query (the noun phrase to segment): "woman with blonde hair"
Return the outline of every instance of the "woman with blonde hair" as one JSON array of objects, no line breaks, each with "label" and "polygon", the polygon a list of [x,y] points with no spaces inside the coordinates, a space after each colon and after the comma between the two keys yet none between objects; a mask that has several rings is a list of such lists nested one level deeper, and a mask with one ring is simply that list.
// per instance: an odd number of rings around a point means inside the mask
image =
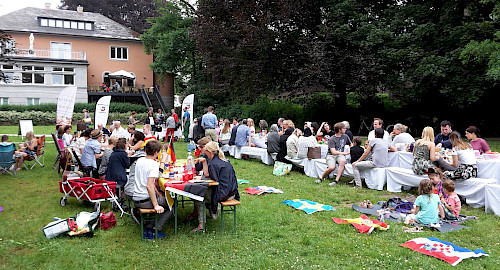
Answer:
[{"label": "woman with blonde hair", "polygon": [[248,118],[247,121],[247,126],[249,127],[250,131],[250,132],[252,136],[255,135],[255,124],[253,119],[252,118]]},{"label": "woman with blonde hair", "polygon": [[414,159],[412,165],[413,172],[418,175],[424,175],[430,168],[437,169],[436,162],[440,156],[436,154],[435,150],[436,148],[434,142],[434,130],[430,127],[425,127],[422,132],[422,138],[416,141],[413,151]]},{"label": "woman with blonde hair", "polygon": [[411,143],[415,142],[415,140],[410,134],[406,133],[406,131],[408,127],[400,123],[397,123],[394,127],[392,132],[391,132],[390,136],[393,137],[391,145],[396,147],[396,144],[402,144]]},{"label": "woman with blonde hair", "polygon": [[444,175],[451,180],[475,178],[477,177],[477,170],[476,159],[474,151],[471,145],[462,140],[458,132],[454,131],[449,135],[449,139],[452,144],[452,162],[450,163],[441,158],[440,157],[439,162],[442,166],[444,170]]},{"label": "woman with blonde hair", "polygon": [[198,218],[199,224],[192,232],[203,232],[203,221],[205,213],[202,212],[203,207],[202,203],[210,202],[209,210],[213,219],[216,219],[219,213],[218,204],[220,202],[234,199],[239,200],[240,198],[238,188],[237,180],[234,169],[229,160],[226,159],[223,152],[219,148],[218,143],[212,141],[205,144],[205,152],[207,158],[201,158],[196,159],[196,163],[202,162],[203,166],[203,173],[205,177],[209,177],[213,180],[218,182],[220,185],[209,188],[205,194],[205,200],[202,202],[195,202],[196,207],[198,210]]}]

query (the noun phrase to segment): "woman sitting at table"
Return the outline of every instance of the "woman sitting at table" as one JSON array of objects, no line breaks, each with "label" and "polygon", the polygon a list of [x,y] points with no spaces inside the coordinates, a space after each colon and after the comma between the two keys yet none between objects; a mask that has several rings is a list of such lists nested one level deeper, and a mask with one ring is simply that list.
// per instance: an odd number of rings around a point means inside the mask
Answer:
[{"label": "woman sitting at table", "polygon": [[298,151],[298,147],[299,137],[303,136],[302,135],[302,131],[299,129],[295,129],[293,133],[288,137],[286,142],[287,150],[287,156],[292,159],[297,158]]},{"label": "woman sitting at table", "polygon": [[267,135],[268,131],[267,132],[268,126],[268,124],[266,120],[260,120],[259,122],[260,130],[261,128],[260,137],[263,137]]},{"label": "woman sitting at table", "polygon": [[256,133],[255,128],[255,124],[253,119],[249,118],[247,120],[247,126],[249,127],[251,135],[254,136],[256,134],[255,131]]},{"label": "woman sitting at table", "polygon": [[101,158],[101,162],[98,170],[99,176],[101,180],[105,180],[106,172],[107,170],[110,157],[113,152],[113,150],[117,143],[118,139],[117,137],[113,135],[114,136],[109,137],[108,142],[108,146],[103,151],[103,155]]},{"label": "woman sitting at table", "polygon": [[65,147],[69,147],[76,139],[76,136],[71,135],[72,127],[71,125],[68,125],[63,128],[63,130],[62,139]]},{"label": "woman sitting at table", "polygon": [[481,153],[491,153],[490,147],[484,139],[480,138],[480,131],[477,127],[473,126],[469,126],[466,130],[466,136],[469,141],[470,139],[470,143],[473,149],[473,150],[477,150]]},{"label": "woman sitting at table", "polygon": [[438,158],[435,151],[434,136],[434,130],[430,127],[425,127],[422,132],[422,138],[416,141],[413,151],[414,159],[412,165],[413,172],[418,175],[425,175],[429,168],[437,169],[436,162]]},{"label": "woman sitting at table", "polygon": [[143,150],[144,148],[145,137],[144,133],[140,132],[141,131],[136,131],[131,137],[128,143],[129,145],[129,150],[134,151]]},{"label": "woman sitting at table", "polygon": [[38,143],[33,132],[34,131],[28,131],[26,134],[26,139],[25,143],[20,145],[19,149],[21,153],[21,157],[16,161],[18,161],[18,165],[17,166],[16,171],[20,171],[23,161],[27,159],[27,158],[31,156],[35,156],[37,151],[38,145]]},{"label": "woman sitting at table", "polygon": [[277,124],[274,124],[270,127],[270,131],[267,137],[267,143],[266,141],[267,147],[267,152],[274,158],[272,159],[276,159],[276,155],[280,152],[280,144],[279,146],[280,137]]},{"label": "woman sitting at table", "polygon": [[450,142],[452,143],[452,162],[450,163],[444,160],[440,161],[440,165],[445,165],[441,167],[443,167],[444,171],[444,175],[448,178],[452,180],[465,179],[473,178],[477,177],[477,170],[476,159],[475,154],[470,144],[463,141],[460,137],[458,132],[454,131],[449,135]]},{"label": "woman sitting at table", "polygon": [[415,140],[410,134],[406,133],[406,131],[408,127],[399,123],[398,123],[394,126],[393,130],[390,135],[393,139],[391,145],[396,147],[396,144],[404,144],[408,143],[409,144],[415,142]]},{"label": "woman sitting at table", "polygon": [[219,140],[221,144],[228,144],[231,136],[231,124],[229,120],[227,119],[225,120],[224,121],[224,125],[220,133]]},{"label": "woman sitting at table", "polygon": [[[127,176],[126,171],[130,166],[130,159],[125,151],[126,145],[126,138],[119,138],[116,143],[116,147],[114,147],[112,152],[109,158],[105,178],[108,181],[112,181],[116,182],[119,190],[122,191],[128,180]],[[120,197],[125,196],[119,192]]]},{"label": "woman sitting at table", "polygon": [[327,122],[323,122],[319,128],[317,132],[316,137],[318,137],[322,139],[327,141],[329,137],[333,136],[335,133]]},{"label": "woman sitting at table", "polygon": [[240,199],[238,188],[237,180],[234,169],[230,162],[226,158],[216,142],[210,142],[205,145],[205,152],[208,158],[199,158],[195,161],[203,163],[203,175],[217,181],[219,185],[208,189],[205,195],[205,202],[200,202],[196,201],[195,204],[198,211],[198,226],[192,232],[199,232],[203,231],[203,219],[205,214],[201,210],[203,206],[202,204],[210,202],[209,210],[213,219],[216,219],[219,214],[220,210],[218,207],[219,202],[235,199],[238,200]]}]

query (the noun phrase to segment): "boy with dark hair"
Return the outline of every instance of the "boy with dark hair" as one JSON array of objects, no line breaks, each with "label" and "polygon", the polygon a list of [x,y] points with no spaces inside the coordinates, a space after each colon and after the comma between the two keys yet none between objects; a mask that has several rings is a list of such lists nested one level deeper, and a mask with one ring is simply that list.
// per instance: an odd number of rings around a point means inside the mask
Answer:
[{"label": "boy with dark hair", "polygon": [[357,136],[353,138],[353,145],[350,149],[351,163],[357,161],[362,155],[364,151],[364,149],[360,146],[362,145],[362,141],[361,137]]},{"label": "boy with dark hair", "polygon": [[[135,184],[132,198],[134,202],[134,207],[139,208],[154,209],[159,214],[158,223],[158,231],[160,231],[172,213],[169,209],[165,197],[160,194],[156,189],[155,184],[156,179],[161,175],[168,155],[162,155],[161,161],[159,163],[155,160],[158,156],[162,147],[161,143],[156,140],[149,140],[145,147],[146,157],[138,158],[135,168]],[[146,226],[145,237],[151,239],[154,237],[153,232],[154,223],[148,223]],[[165,237],[165,234],[157,232],[159,238]]]},{"label": "boy with dark hair", "polygon": [[329,138],[328,145],[328,153],[326,158],[327,168],[323,173],[321,178],[316,180],[315,183],[320,183],[329,176],[329,174],[335,170],[335,164],[338,163],[337,175],[335,181],[329,184],[331,187],[335,186],[338,182],[344,170],[346,161],[346,156],[349,155],[349,150],[345,151],[345,145],[351,146],[351,142],[349,138],[345,133],[346,129],[343,123],[339,122],[334,125],[335,135]]}]

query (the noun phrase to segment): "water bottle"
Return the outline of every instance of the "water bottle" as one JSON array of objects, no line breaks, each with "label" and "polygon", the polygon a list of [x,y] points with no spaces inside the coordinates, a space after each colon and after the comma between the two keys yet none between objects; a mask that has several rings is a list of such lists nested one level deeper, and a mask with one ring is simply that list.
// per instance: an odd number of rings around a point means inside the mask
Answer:
[{"label": "water bottle", "polygon": [[190,150],[188,153],[188,154],[186,166],[186,170],[189,172],[192,172],[193,170],[194,165],[193,158]]}]

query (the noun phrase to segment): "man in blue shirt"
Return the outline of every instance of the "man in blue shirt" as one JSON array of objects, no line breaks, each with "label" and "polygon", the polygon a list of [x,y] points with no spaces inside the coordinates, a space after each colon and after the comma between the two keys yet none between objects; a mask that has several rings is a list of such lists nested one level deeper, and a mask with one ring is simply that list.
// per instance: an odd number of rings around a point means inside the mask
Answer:
[{"label": "man in blue shirt", "polygon": [[247,119],[242,119],[242,124],[238,126],[235,139],[235,143],[236,147],[242,147],[246,145],[251,146],[251,133],[249,128],[247,125]]},{"label": "man in blue shirt", "polygon": [[184,138],[184,142],[189,142],[189,138],[188,137],[189,133],[190,121],[190,114],[188,111],[188,107],[184,107],[184,113],[182,119],[183,132]]},{"label": "man in blue shirt", "polygon": [[103,154],[100,149],[101,147],[100,140],[101,142],[103,134],[99,129],[94,129],[90,135],[90,139],[86,143],[83,149],[81,157],[81,162],[85,170],[92,170],[94,178],[98,178],[97,168],[97,164],[96,159],[100,158]]},{"label": "man in blue shirt", "polygon": [[441,131],[441,133],[436,136],[434,140],[435,145],[441,144],[442,147],[446,149],[451,149],[452,147],[451,141],[449,139],[449,135],[450,135],[452,131],[452,127],[450,122],[446,120],[445,120],[440,123]]},{"label": "man in blue shirt", "polygon": [[215,128],[218,123],[217,117],[213,113],[214,109],[213,106],[209,106],[207,109],[208,112],[204,115],[203,114],[201,125],[205,131],[205,136],[210,137],[213,141],[217,142],[218,141],[217,134]]}]

